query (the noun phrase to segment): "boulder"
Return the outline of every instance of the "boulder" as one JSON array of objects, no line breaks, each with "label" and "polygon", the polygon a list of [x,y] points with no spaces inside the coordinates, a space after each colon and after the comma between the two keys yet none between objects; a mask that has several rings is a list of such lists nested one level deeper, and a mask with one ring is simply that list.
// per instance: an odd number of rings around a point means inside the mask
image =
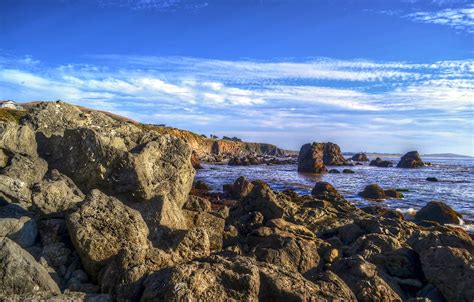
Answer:
[{"label": "boulder", "polygon": [[35,242],[38,232],[36,222],[27,216],[25,216],[18,218],[0,218],[0,237],[7,237],[14,241],[22,247],[25,248],[32,246]]},{"label": "boulder", "polygon": [[343,169],[342,173],[347,174],[353,174],[356,172],[350,169]]},{"label": "boulder", "polygon": [[0,174],[5,175],[11,178],[20,180],[25,183],[27,187],[31,187],[34,184],[40,182],[48,170],[48,166],[46,161],[38,157],[33,157],[16,154],[11,157],[7,166],[0,171]]},{"label": "boulder", "polygon": [[73,207],[84,199],[84,195],[77,186],[73,183],[71,179],[56,170],[52,170],[46,178],[41,182],[34,186],[32,196],[32,200],[33,208],[45,215],[56,214],[63,216],[63,212]]},{"label": "boulder", "polygon": [[363,191],[359,193],[359,195],[367,199],[378,200],[382,200],[386,198],[385,192],[379,185],[375,184],[371,184],[371,185],[366,186]]},{"label": "boulder", "polygon": [[370,161],[370,166],[383,167],[392,167],[393,165],[393,163],[391,161],[387,160],[383,160],[379,157],[378,157],[374,160]]},{"label": "boulder", "polygon": [[194,169],[202,169],[201,162],[198,154],[194,149],[192,152],[191,159],[191,163]]},{"label": "boulder", "polygon": [[357,153],[353,155],[351,159],[352,161],[363,162],[369,161],[369,160],[366,154],[364,153]]},{"label": "boulder", "polygon": [[422,208],[416,213],[415,218],[418,221],[426,220],[430,221],[434,221],[443,224],[460,224],[460,218],[462,218],[462,215],[453,210],[451,207],[442,202],[436,201],[432,201]]},{"label": "boulder", "polygon": [[417,151],[411,151],[402,156],[401,159],[397,165],[397,167],[402,168],[414,168],[421,167],[425,166],[425,165]]},{"label": "boulder", "polygon": [[231,194],[233,198],[237,199],[241,199],[246,197],[252,190],[254,186],[251,182],[247,180],[244,176],[240,176],[233,184]]},{"label": "boulder", "polygon": [[333,174],[340,174],[341,172],[337,169],[330,169],[328,172],[328,173]]},{"label": "boulder", "polygon": [[299,273],[286,271],[270,265],[257,262],[251,258],[238,256],[225,257],[221,256],[214,256],[161,270],[149,276],[145,282],[145,289],[142,296],[141,301],[253,301],[301,301],[324,300],[352,300],[352,294],[337,277],[328,275],[324,278],[318,279],[314,283],[302,277]]},{"label": "boulder", "polygon": [[67,224],[71,240],[77,251],[87,272],[92,276],[96,278],[100,269],[113,257],[122,249],[127,248],[135,254],[137,258],[143,257],[149,247],[148,238],[148,228],[139,212],[128,207],[114,197],[108,196],[97,190],[93,190],[86,198],[84,202],[77,211],[67,216]]},{"label": "boulder", "polygon": [[331,197],[335,196],[339,197],[340,195],[338,192],[330,183],[326,182],[317,182],[313,188],[311,192],[311,194],[317,198],[324,199],[331,199]]},{"label": "boulder", "polygon": [[328,171],[324,165],[342,165],[345,163],[345,159],[342,155],[341,151],[338,145],[331,143],[314,143],[303,145],[300,150],[298,160],[298,172],[321,173]]},{"label": "boulder", "polygon": [[3,199],[9,203],[17,203],[24,207],[28,207],[31,203],[31,191],[29,188],[27,183],[18,179],[9,177],[10,176],[2,175],[0,173],[0,200]]},{"label": "boulder", "polygon": [[209,212],[212,210],[210,201],[204,198],[193,195],[189,195],[188,198],[187,202],[183,205],[183,209],[199,212]]},{"label": "boulder", "polygon": [[19,295],[26,294],[30,294],[44,292],[52,294],[60,294],[60,290],[58,286],[49,275],[47,270],[34,259],[31,255],[10,239],[6,238],[0,238],[0,286],[2,294],[15,294]]},{"label": "boulder", "polygon": [[474,269],[474,258],[470,252],[465,249],[441,246],[436,246],[423,251],[420,256],[423,270],[427,280],[432,284],[440,291],[447,301],[473,301],[474,299]]},{"label": "boulder", "polygon": [[404,219],[403,214],[400,212],[396,210],[391,209],[384,207],[373,205],[375,206],[369,206],[361,208],[364,212],[380,217],[394,219]]},{"label": "boulder", "polygon": [[384,190],[385,196],[388,198],[399,199],[404,198],[404,197],[403,193],[400,192],[395,189],[386,189],[388,190]]},{"label": "boulder", "polygon": [[185,211],[185,215],[188,220],[190,229],[198,227],[205,229],[208,234],[209,239],[210,243],[210,247],[211,251],[218,251],[222,249],[223,243],[223,237],[225,222],[225,220],[209,213],[203,212]]},{"label": "boulder", "polygon": [[261,212],[266,220],[274,219],[283,217],[285,206],[284,201],[275,194],[272,190],[266,183],[262,182],[256,182],[251,192],[241,201],[241,205],[243,209],[247,212],[251,212],[256,211]]},{"label": "boulder", "polygon": [[26,155],[34,157],[37,156],[37,145],[34,132],[32,128],[26,125],[17,125],[12,123],[8,123],[0,122],[0,149],[7,150],[6,154],[17,154]]},{"label": "boulder", "polygon": [[433,182],[438,182],[438,179],[435,177],[428,177],[427,176],[426,181]]},{"label": "boulder", "polygon": [[354,256],[349,258],[341,258],[332,265],[332,269],[349,287],[354,293],[359,301],[401,301],[407,298],[400,288],[388,275],[381,271],[373,264],[364,260],[361,256]]}]

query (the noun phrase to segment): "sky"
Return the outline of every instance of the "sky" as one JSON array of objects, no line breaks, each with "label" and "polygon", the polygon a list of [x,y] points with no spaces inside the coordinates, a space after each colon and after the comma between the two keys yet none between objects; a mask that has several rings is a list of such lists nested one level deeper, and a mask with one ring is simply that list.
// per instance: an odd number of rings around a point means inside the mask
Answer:
[{"label": "sky", "polygon": [[297,150],[305,143],[330,141],[339,144],[343,151],[402,152],[417,150],[423,153],[456,153],[474,156],[474,5],[472,1],[456,0],[345,1],[339,0],[218,0],[197,1],[172,0],[0,0],[0,99],[10,99],[22,102],[37,100],[58,100],[117,113],[145,123],[164,124],[206,135],[235,136],[249,141],[273,143],[283,148]]}]

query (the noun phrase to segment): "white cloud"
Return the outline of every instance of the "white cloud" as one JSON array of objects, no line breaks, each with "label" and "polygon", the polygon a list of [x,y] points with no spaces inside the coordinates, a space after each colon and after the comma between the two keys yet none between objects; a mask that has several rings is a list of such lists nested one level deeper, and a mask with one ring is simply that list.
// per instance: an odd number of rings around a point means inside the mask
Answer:
[{"label": "white cloud", "polygon": [[435,24],[448,26],[460,31],[464,31],[470,33],[474,33],[474,5],[472,5],[462,8],[448,8],[437,11],[427,11],[417,12],[406,15],[406,17],[414,21],[425,23]]}]

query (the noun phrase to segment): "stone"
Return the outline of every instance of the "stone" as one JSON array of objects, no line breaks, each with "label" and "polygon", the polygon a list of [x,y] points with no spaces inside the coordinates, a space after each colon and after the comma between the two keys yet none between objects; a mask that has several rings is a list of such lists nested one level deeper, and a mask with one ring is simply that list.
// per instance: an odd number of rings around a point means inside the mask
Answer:
[{"label": "stone", "polygon": [[342,173],[347,174],[353,174],[356,172],[350,169],[343,169]]},{"label": "stone", "polygon": [[33,130],[30,126],[24,125],[17,125],[12,123],[8,123],[0,122],[0,149],[6,150],[7,153],[18,154],[34,157],[38,156],[37,155],[37,144],[35,139],[35,135]]},{"label": "stone", "polygon": [[0,174],[0,199],[4,199],[7,203],[17,203],[21,206],[27,208],[31,203],[31,191],[29,188],[27,183],[22,181],[18,179],[12,178],[8,176]]},{"label": "stone", "polygon": [[249,212],[256,211],[261,212],[266,220],[274,219],[283,217],[285,206],[281,199],[276,195],[266,183],[260,182],[262,183],[256,183],[251,191],[248,196],[241,201],[241,205],[245,211]]},{"label": "stone", "polygon": [[353,155],[351,159],[353,161],[360,162],[364,162],[369,161],[369,160],[366,154],[364,153],[357,153]]},{"label": "stone", "polygon": [[393,163],[391,161],[387,160],[382,160],[382,159],[378,157],[374,160],[370,161],[370,166],[383,167],[392,167],[393,165]]},{"label": "stone", "polygon": [[201,162],[198,154],[194,149],[192,152],[191,159],[191,163],[194,169],[202,169]]},{"label": "stone", "polygon": [[427,176],[426,181],[433,182],[438,182],[438,179],[435,177],[428,177]]},{"label": "stone", "polygon": [[341,172],[337,169],[330,169],[328,172],[328,173],[333,174],[340,174]]},{"label": "stone", "polygon": [[43,292],[54,294],[60,294],[60,290],[58,286],[49,275],[47,270],[37,262],[31,255],[10,239],[3,237],[5,238],[0,238],[0,286],[3,294],[15,294],[19,295],[24,294],[31,294]]},{"label": "stone", "polygon": [[19,180],[25,183],[27,187],[31,187],[32,185],[41,181],[48,170],[48,166],[46,161],[38,157],[34,157],[15,154],[10,160],[9,165],[8,165],[0,171],[0,173],[9,177],[15,179]]},{"label": "stone", "polygon": [[313,188],[311,192],[312,195],[317,198],[324,199],[331,199],[334,197],[340,197],[340,195],[338,192],[330,183],[326,182],[317,182]]},{"label": "stone", "polygon": [[380,206],[375,205],[373,206],[367,206],[360,209],[367,213],[372,215],[381,217],[385,218],[396,219],[404,219],[403,214],[399,211]]},{"label": "stone", "polygon": [[210,201],[204,198],[193,195],[189,195],[188,198],[187,202],[183,205],[183,209],[199,212],[209,212],[212,210]]},{"label": "stone", "polygon": [[385,192],[384,191],[379,185],[375,184],[371,184],[371,185],[366,186],[363,191],[359,193],[359,195],[367,199],[378,200],[382,200],[386,198]]},{"label": "stone", "polygon": [[0,237],[7,237],[14,241],[22,247],[25,248],[32,246],[35,242],[38,233],[37,228],[36,222],[29,217],[24,216],[19,218],[0,218]]},{"label": "stone", "polygon": [[430,221],[434,221],[443,224],[460,224],[460,220],[462,217],[462,215],[453,210],[451,207],[442,202],[436,201],[431,201],[416,213],[415,218],[418,221],[426,220]]},{"label": "stone", "polygon": [[345,163],[345,159],[342,155],[341,151],[338,145],[331,143],[314,143],[303,145],[300,150],[298,160],[298,172],[321,173],[328,171],[324,165],[342,165]]},{"label": "stone", "polygon": [[421,252],[420,258],[422,265],[423,271],[428,281],[435,286],[440,291],[447,301],[473,301],[474,299],[474,269],[474,259],[471,253],[465,249],[449,247],[437,246]]},{"label": "stone", "polygon": [[203,212],[186,211],[185,214],[189,222],[189,229],[197,227],[204,228],[208,234],[209,239],[210,243],[210,247],[211,251],[218,251],[222,249],[223,243],[223,237],[225,222],[225,220],[209,213]]},{"label": "stone", "polygon": [[341,258],[332,265],[332,270],[346,283],[356,296],[358,301],[401,301],[406,298],[404,293],[400,288],[388,275],[381,271],[374,265],[366,261],[361,256],[355,256],[348,258]]},{"label": "stone", "polygon": [[233,184],[231,193],[233,198],[237,199],[241,199],[246,197],[252,190],[254,186],[253,184],[244,177],[240,176]]},{"label": "stone", "polygon": [[83,200],[85,196],[80,190],[72,181],[71,179],[56,170],[52,170],[47,177],[33,188],[32,199],[33,207],[44,215],[57,214],[62,215],[63,212],[73,207]]},{"label": "stone", "polygon": [[388,198],[399,199],[404,198],[404,197],[403,193],[400,192],[395,189],[386,189],[388,190],[384,190],[385,196]]},{"label": "stone", "polygon": [[425,165],[417,151],[411,151],[402,156],[401,159],[397,165],[398,168],[416,168],[425,166]]},{"label": "stone", "polygon": [[67,216],[67,225],[71,239],[78,253],[87,272],[92,276],[96,278],[100,269],[114,256],[123,248],[127,248],[134,252],[138,257],[143,256],[150,245],[147,238],[149,233],[148,228],[139,212],[133,209],[128,207],[114,197],[108,196],[98,190],[93,190],[86,198],[84,202],[77,211]]}]

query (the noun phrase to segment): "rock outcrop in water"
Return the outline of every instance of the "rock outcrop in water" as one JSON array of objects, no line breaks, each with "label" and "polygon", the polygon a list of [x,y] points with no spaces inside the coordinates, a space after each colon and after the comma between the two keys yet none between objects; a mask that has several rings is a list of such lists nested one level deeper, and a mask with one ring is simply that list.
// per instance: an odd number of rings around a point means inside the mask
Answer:
[{"label": "rock outcrop in water", "polygon": [[418,152],[416,151],[411,151],[402,156],[398,164],[397,165],[398,168],[416,168],[425,166],[425,164],[422,160]]},{"label": "rock outcrop in water", "polygon": [[357,153],[353,155],[351,159],[352,161],[361,162],[365,162],[369,161],[369,160],[366,154],[364,153]]},{"label": "rock outcrop in water", "polygon": [[393,165],[393,163],[391,161],[387,160],[383,160],[379,157],[378,157],[374,160],[370,161],[370,166],[383,167],[392,167]]},{"label": "rock outcrop in water", "polygon": [[320,173],[327,172],[326,165],[333,166],[344,165],[346,161],[345,160],[338,145],[331,143],[317,143],[315,142],[311,144],[306,144],[301,147],[298,158],[298,172]]},{"label": "rock outcrop in water", "polygon": [[[209,192],[201,182],[191,189],[195,172],[191,162],[192,148],[178,137],[153,131],[103,113],[85,110],[63,103],[41,103],[29,110],[19,124],[0,122],[0,153],[5,157],[0,170],[0,299],[8,301],[179,301],[186,300],[306,301],[310,300],[377,301],[440,299],[455,301],[472,301],[474,241],[463,230],[426,221],[426,216],[413,222],[407,221],[398,212],[377,207],[359,209],[350,203],[329,183],[318,182],[309,196],[300,196],[293,191],[275,192],[263,181],[250,181],[241,176],[223,193]],[[329,157],[331,164],[339,159],[336,153]]]}]

